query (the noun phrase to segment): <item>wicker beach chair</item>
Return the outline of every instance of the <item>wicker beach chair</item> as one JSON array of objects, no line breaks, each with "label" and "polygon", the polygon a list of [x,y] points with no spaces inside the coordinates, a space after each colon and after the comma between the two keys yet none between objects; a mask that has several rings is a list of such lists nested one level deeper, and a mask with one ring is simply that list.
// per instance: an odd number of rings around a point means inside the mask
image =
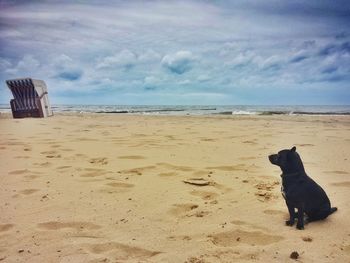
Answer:
[{"label": "wicker beach chair", "polygon": [[10,101],[12,112],[14,118],[35,117],[48,117],[53,115],[49,102],[47,88],[45,82],[41,80],[37,80],[29,78],[23,78],[19,79],[7,80],[6,83],[8,87],[11,91],[13,95],[14,99]]}]

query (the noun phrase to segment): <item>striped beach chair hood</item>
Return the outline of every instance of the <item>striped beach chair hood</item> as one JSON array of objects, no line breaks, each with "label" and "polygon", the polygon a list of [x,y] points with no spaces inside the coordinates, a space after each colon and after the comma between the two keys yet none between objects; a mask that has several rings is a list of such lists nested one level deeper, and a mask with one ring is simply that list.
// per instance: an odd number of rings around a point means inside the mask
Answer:
[{"label": "striped beach chair hood", "polygon": [[24,79],[10,80],[5,81],[12,92],[15,100],[14,99],[15,105],[17,110],[25,110],[29,109],[32,110],[38,108],[35,98],[40,97],[35,89],[32,79],[28,78]]},{"label": "striped beach chair hood", "polygon": [[26,116],[25,112],[38,112],[43,117],[52,116],[52,113],[48,98],[46,85],[44,81],[30,78],[21,78],[17,79],[7,80],[6,83],[8,87],[11,91],[14,98],[11,102],[11,107],[13,112],[23,112],[23,115]]}]

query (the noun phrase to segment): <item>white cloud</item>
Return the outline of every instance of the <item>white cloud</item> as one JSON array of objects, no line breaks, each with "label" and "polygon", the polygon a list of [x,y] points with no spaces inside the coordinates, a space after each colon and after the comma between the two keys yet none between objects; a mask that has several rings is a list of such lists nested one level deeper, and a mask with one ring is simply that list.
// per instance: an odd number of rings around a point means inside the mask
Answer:
[{"label": "white cloud", "polygon": [[148,85],[152,85],[160,83],[160,79],[153,76],[148,76],[144,78],[144,84]]},{"label": "white cloud", "polygon": [[192,83],[192,81],[188,79],[184,79],[186,80],[182,80],[177,83],[180,85],[188,85]]},{"label": "white cloud", "polygon": [[182,74],[192,69],[193,65],[193,64],[196,60],[195,56],[189,51],[179,51],[173,54],[169,54],[164,56],[161,62],[161,65],[169,70],[174,73],[178,74]]},{"label": "white cloud", "polygon": [[138,58],[139,61],[144,63],[151,62],[159,62],[161,59],[161,55],[153,50],[151,49],[149,50],[148,50],[144,53],[140,54]]},{"label": "white cloud", "polygon": [[281,57],[277,55],[273,55],[271,56],[266,58],[261,61],[258,62],[260,67],[263,69],[279,68],[282,64],[283,62],[284,64],[284,59]]},{"label": "white cloud", "polygon": [[4,71],[12,67],[12,66],[11,62],[5,59],[0,57],[0,70],[3,71]]},{"label": "white cloud", "polygon": [[137,57],[134,53],[127,49],[125,49],[112,56],[105,57],[102,61],[97,64],[96,68],[99,69],[107,68],[122,67],[126,68],[126,69],[134,66],[137,62]]},{"label": "white cloud", "polygon": [[18,61],[17,65],[14,67],[6,69],[5,72],[12,75],[21,74],[24,76],[29,76],[35,73],[39,67],[40,66],[40,62],[35,58],[31,55],[26,55],[19,61]]},{"label": "white cloud", "polygon": [[[249,50],[245,51],[239,51],[238,53],[234,53],[230,55],[234,57],[225,63],[225,64],[229,66],[237,66],[235,67],[241,66],[245,66],[251,64],[249,63],[254,63],[260,59],[257,54],[253,51]],[[227,52],[226,55],[228,55]]]},{"label": "white cloud", "polygon": [[53,56],[51,59],[52,65],[57,68],[66,67],[64,66],[71,65],[73,63],[73,59],[67,55],[66,54],[62,54],[58,56]]},{"label": "white cloud", "polygon": [[205,82],[211,80],[211,77],[206,74],[202,74],[198,76],[197,79],[199,82]]}]

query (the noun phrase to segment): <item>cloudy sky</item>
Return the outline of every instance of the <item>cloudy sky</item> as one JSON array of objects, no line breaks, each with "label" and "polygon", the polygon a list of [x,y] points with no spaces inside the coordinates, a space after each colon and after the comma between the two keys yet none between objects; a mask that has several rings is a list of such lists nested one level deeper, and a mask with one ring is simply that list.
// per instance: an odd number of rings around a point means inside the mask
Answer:
[{"label": "cloudy sky", "polygon": [[7,103],[12,96],[3,80],[28,76],[46,81],[52,103],[57,104],[240,104],[350,104],[350,1],[299,0],[291,1],[273,0],[269,1],[249,0],[226,1],[220,0],[152,1],[123,1],[103,0],[69,1],[62,0],[30,1],[0,0],[0,90],[0,103]]}]

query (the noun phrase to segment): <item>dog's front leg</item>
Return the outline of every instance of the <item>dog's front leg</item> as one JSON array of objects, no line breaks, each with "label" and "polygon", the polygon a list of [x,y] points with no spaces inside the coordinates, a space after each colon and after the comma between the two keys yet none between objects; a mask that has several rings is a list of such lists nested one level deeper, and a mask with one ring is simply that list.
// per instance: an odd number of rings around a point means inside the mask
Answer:
[{"label": "dog's front leg", "polygon": [[286,201],[287,206],[288,208],[290,219],[285,222],[287,224],[285,225],[292,226],[293,226],[295,221],[296,215],[294,206],[290,204],[290,203]]},{"label": "dog's front leg", "polygon": [[304,206],[302,203],[301,205],[297,207],[298,211],[298,218],[297,229],[302,230],[304,229]]}]

